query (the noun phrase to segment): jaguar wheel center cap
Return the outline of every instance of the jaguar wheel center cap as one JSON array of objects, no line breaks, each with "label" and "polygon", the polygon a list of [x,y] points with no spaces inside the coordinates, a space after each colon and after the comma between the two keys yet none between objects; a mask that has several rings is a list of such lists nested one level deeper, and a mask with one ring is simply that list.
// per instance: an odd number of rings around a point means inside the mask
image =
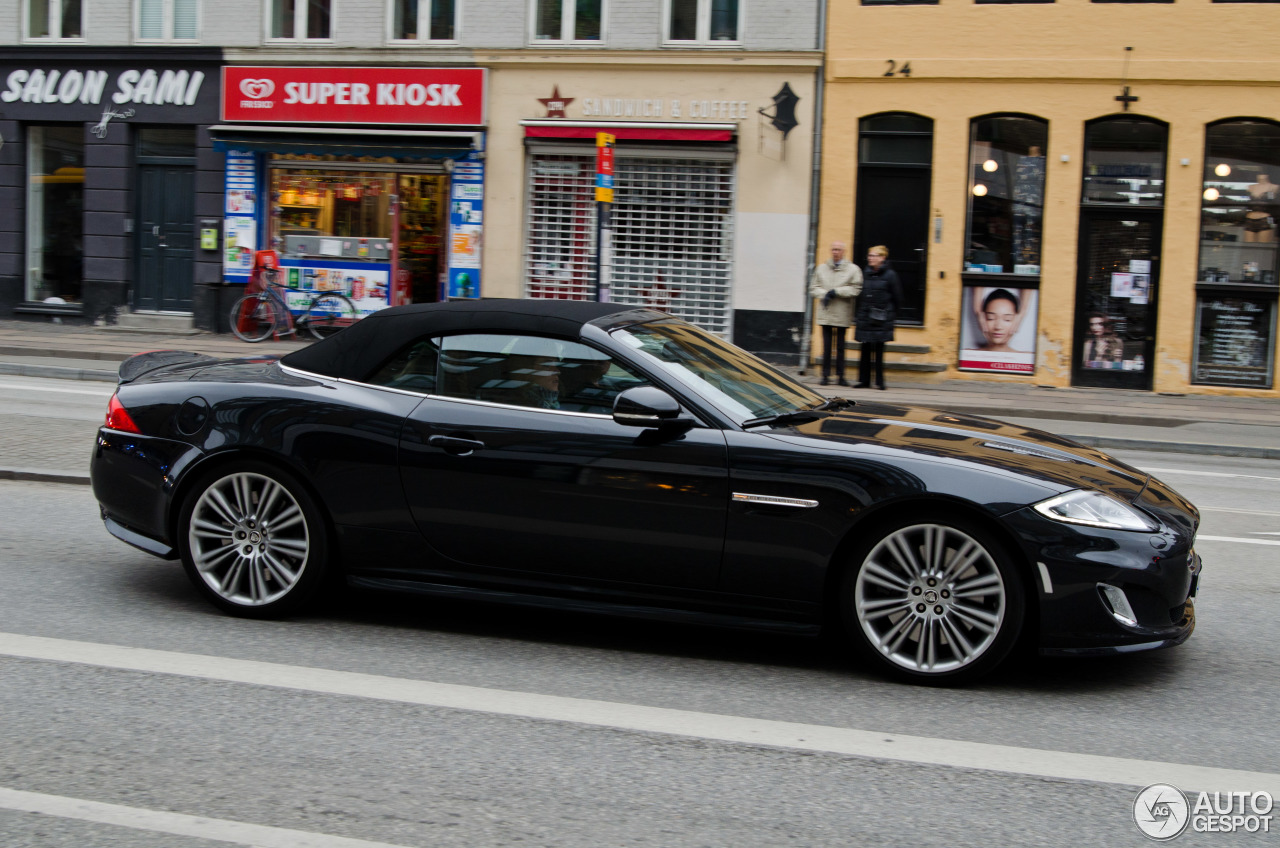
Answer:
[{"label": "jaguar wheel center cap", "polygon": [[249,540],[250,544],[259,544],[262,538],[260,532],[254,531],[249,534]]},{"label": "jaguar wheel center cap", "polygon": [[924,594],[924,601],[928,604],[935,604],[938,600],[938,593],[933,590],[927,590]]}]

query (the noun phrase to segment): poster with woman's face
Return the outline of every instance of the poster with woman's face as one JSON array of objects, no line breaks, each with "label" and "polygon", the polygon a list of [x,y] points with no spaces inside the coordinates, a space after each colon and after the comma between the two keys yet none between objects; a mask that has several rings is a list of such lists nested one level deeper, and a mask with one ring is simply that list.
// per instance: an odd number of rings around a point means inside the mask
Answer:
[{"label": "poster with woman's face", "polygon": [[963,301],[961,313],[960,368],[968,370],[1029,374],[1034,372],[1038,306],[1038,290],[1004,287],[966,286],[963,290]]}]

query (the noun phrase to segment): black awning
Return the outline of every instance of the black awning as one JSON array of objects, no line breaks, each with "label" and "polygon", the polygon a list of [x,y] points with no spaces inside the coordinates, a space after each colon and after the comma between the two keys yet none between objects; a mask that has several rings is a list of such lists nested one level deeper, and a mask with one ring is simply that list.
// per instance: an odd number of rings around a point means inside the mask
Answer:
[{"label": "black awning", "polygon": [[391,157],[399,161],[433,161],[464,158],[474,150],[464,137],[450,136],[378,134],[362,135],[326,135],[315,132],[291,132],[287,130],[276,132],[246,131],[210,129],[214,149],[223,152],[230,150],[242,150],[289,155],[329,155],[363,157]]}]

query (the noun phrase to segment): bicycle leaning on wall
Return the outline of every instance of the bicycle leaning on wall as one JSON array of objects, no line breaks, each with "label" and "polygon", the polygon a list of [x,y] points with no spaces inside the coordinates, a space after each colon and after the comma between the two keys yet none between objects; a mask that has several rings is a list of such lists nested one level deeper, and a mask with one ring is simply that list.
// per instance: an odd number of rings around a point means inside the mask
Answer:
[{"label": "bicycle leaning on wall", "polygon": [[230,311],[230,326],[236,336],[245,342],[260,342],[273,335],[280,336],[295,334],[299,337],[307,334],[316,339],[324,339],[358,321],[361,316],[353,302],[345,295],[335,292],[318,292],[310,301],[304,313],[295,320],[282,293],[286,289],[278,280],[278,271],[274,268],[263,268],[261,277],[265,284],[260,290],[248,292],[236,301]]}]

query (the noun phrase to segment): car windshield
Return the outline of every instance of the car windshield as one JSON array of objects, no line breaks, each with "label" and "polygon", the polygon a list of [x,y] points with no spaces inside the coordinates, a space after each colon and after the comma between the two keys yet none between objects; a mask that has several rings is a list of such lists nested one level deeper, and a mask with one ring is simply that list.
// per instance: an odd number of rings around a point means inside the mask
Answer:
[{"label": "car windshield", "polygon": [[824,398],[758,358],[688,323],[672,320],[633,325],[615,330],[613,336],[635,351],[644,362],[674,379],[736,420],[739,424],[753,419],[812,408],[822,403]]}]

